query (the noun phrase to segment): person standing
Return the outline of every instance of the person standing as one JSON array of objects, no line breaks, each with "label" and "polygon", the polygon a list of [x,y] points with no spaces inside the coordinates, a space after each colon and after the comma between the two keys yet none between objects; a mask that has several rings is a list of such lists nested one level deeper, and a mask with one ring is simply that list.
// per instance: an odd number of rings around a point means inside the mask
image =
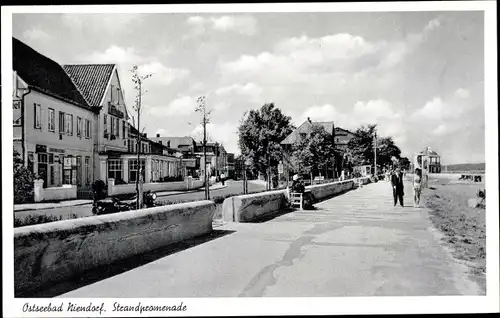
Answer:
[{"label": "person standing", "polygon": [[393,173],[391,178],[391,182],[393,189],[394,205],[395,207],[399,198],[400,205],[404,208],[403,196],[404,198],[404,192],[403,175],[400,169],[398,167],[395,172],[396,173]]},{"label": "person standing", "polygon": [[422,187],[422,172],[420,168],[415,168],[415,173],[413,177],[413,186],[414,198],[413,196],[414,203],[414,207],[420,207],[420,198]]},{"label": "person standing", "polygon": [[221,173],[220,178],[220,179],[223,187],[225,184],[225,174],[223,173]]}]

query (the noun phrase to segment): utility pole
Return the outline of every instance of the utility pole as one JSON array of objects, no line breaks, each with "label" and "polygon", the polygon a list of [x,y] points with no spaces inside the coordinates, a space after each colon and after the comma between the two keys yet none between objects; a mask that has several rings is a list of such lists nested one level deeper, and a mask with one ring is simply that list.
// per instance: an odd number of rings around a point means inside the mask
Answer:
[{"label": "utility pole", "polygon": [[203,134],[203,145],[204,167],[205,190],[205,199],[208,200],[210,199],[209,189],[210,183],[209,185],[210,179],[207,169],[207,163],[206,146],[207,142],[206,125],[209,121],[208,115],[212,112],[207,112],[205,103],[206,99],[205,96],[202,96],[197,99],[198,106],[195,111],[197,112],[201,112],[203,117],[202,116]]},{"label": "utility pole", "polygon": [[375,176],[377,179],[378,174],[377,163],[377,136],[375,132],[374,139],[374,170]]},{"label": "utility pole", "polygon": [[132,81],[134,82],[137,93],[136,104],[135,109],[137,113],[138,120],[137,131],[137,165],[136,188],[136,193],[137,197],[136,204],[136,208],[138,209],[142,208],[142,182],[140,185],[140,181],[142,178],[142,166],[140,160],[141,142],[140,119],[141,110],[142,102],[142,87],[143,81],[152,76],[152,74],[150,73],[142,76],[138,74],[138,66],[134,65],[131,71],[132,73]]}]

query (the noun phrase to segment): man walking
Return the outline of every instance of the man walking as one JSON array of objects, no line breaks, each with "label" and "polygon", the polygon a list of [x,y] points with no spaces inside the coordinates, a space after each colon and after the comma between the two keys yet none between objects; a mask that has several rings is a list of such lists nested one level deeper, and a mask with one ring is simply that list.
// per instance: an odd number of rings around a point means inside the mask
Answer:
[{"label": "man walking", "polygon": [[401,206],[404,207],[403,199],[404,195],[403,175],[400,169],[401,168],[397,168],[395,172],[395,173],[392,174],[391,179],[391,183],[393,188],[394,206],[396,206],[398,198]]}]

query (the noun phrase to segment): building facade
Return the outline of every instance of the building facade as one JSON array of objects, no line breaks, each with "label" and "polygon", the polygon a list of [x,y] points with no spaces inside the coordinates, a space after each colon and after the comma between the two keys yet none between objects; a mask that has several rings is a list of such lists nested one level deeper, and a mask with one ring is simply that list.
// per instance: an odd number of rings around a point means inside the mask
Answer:
[{"label": "building facade", "polygon": [[86,101],[78,89],[60,65],[54,61],[44,56],[22,42],[13,37],[13,55],[14,89],[13,93],[14,139],[14,147],[21,155],[25,164],[44,181],[43,187],[59,187],[63,185],[76,185],[78,190],[88,189],[94,179],[93,174],[93,167],[94,161],[93,150],[94,138],[93,131],[97,113]]},{"label": "building facade", "polygon": [[423,168],[426,172],[431,173],[441,173],[440,155],[429,147],[428,147],[422,151],[415,156],[415,162],[417,167]]},{"label": "building facade", "polygon": [[192,137],[184,136],[186,137],[163,137],[157,133],[156,137],[150,138],[153,141],[161,144],[180,153],[182,158],[181,165],[182,174],[185,176],[191,176],[197,178],[199,177],[200,163],[200,157],[195,154],[196,143]]}]

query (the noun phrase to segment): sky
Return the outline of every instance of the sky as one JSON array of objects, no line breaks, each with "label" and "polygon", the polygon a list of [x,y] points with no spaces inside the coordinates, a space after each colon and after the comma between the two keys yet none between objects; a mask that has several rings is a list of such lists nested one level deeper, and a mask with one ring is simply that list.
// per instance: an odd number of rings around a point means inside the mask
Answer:
[{"label": "sky", "polygon": [[136,64],[142,74],[154,74],[144,82],[143,111],[141,120],[149,137],[159,132],[162,136],[191,136],[198,140],[202,139],[201,116],[195,111],[197,97],[204,95],[211,117],[207,129],[210,140],[222,142],[227,151],[239,154],[237,130],[245,112],[271,102],[291,118],[296,127],[309,117],[314,121],[334,121],[337,127],[354,130],[361,125],[377,124],[379,137],[392,136],[404,155],[409,157],[428,146],[439,153],[443,164],[485,162],[484,69],[484,12],[431,12],[293,13],[109,14],[13,14],[13,36],[61,64],[117,63],[128,110],[133,114],[135,95],[130,70]]}]

